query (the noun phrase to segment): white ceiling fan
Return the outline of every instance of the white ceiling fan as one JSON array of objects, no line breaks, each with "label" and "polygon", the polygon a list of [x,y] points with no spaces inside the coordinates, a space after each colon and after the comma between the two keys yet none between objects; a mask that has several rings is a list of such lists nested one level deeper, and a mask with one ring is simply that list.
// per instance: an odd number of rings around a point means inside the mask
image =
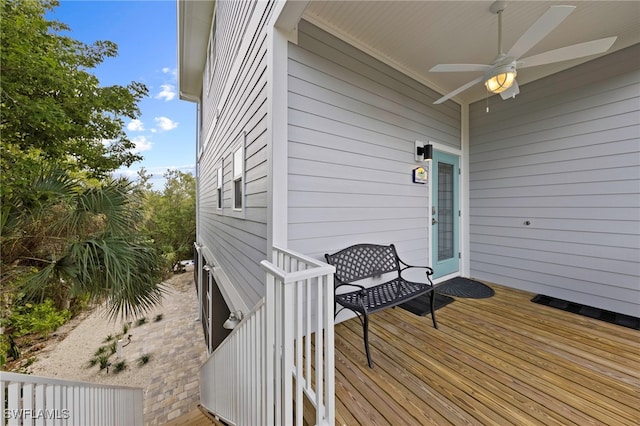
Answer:
[{"label": "white ceiling fan", "polygon": [[494,93],[499,93],[504,100],[519,94],[519,88],[515,79],[518,69],[554,63],[606,52],[613,44],[617,37],[610,37],[577,44],[541,53],[521,59],[521,57],[545,37],[554,29],[574,10],[576,6],[560,5],[551,7],[523,34],[506,54],[502,49],[502,15],[507,3],[503,1],[497,1],[492,4],[490,11],[498,15],[498,55],[490,65],[478,64],[439,64],[430,69],[430,72],[483,72],[483,75],[467,83],[437,100],[433,104],[440,104],[473,86],[484,81],[487,89]]}]

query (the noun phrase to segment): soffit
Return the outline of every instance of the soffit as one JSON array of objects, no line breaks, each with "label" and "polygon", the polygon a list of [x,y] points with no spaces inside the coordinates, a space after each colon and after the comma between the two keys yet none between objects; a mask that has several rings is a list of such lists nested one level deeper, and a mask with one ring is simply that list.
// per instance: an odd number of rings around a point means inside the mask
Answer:
[{"label": "soffit", "polygon": [[196,101],[200,98],[202,86],[202,76],[207,55],[207,50],[213,15],[215,8],[215,1],[178,0],[177,4],[178,74],[179,91],[181,99]]},{"label": "soffit", "polygon": [[[491,1],[313,1],[305,9],[304,18],[419,80],[443,94],[453,90],[477,77],[480,73],[428,73],[429,69],[440,63],[466,63],[491,64],[498,52],[498,16],[490,11]],[[563,1],[513,1],[508,3],[503,15],[503,50],[507,51],[530,26],[552,5],[567,4],[577,6],[574,12],[544,39],[523,56],[528,56],[570,45],[611,36],[619,36],[609,53],[640,42],[640,2],[632,1]],[[519,70],[517,79],[520,86],[598,57],[590,57]],[[473,102],[486,96],[484,85],[479,84],[454,98],[460,103]]]}]

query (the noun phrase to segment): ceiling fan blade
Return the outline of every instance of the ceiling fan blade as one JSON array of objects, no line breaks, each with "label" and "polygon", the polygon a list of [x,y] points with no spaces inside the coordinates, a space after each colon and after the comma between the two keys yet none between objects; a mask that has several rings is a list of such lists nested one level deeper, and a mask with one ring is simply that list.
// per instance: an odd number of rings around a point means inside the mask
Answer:
[{"label": "ceiling fan blade", "polygon": [[438,64],[429,70],[429,72],[469,72],[478,71],[485,72],[491,69],[491,65],[475,64]]},{"label": "ceiling fan blade", "polygon": [[561,5],[550,7],[518,40],[506,55],[514,59],[518,59],[533,47],[545,37],[563,21],[575,8],[575,6]]},{"label": "ceiling fan blade", "polygon": [[600,39],[573,45],[545,52],[519,60],[517,64],[518,68],[524,68],[553,63],[568,60],[584,57],[605,52],[613,45],[617,37],[611,37]]},{"label": "ceiling fan blade", "polygon": [[520,93],[519,88],[517,81],[514,81],[511,87],[508,89],[500,93],[500,97],[501,96],[503,100],[505,100],[509,98],[513,98],[518,94]]},{"label": "ceiling fan blade", "polygon": [[481,76],[471,81],[451,92],[442,97],[434,102],[434,104],[440,104],[446,101],[467,89],[478,83],[482,82],[485,76]]}]

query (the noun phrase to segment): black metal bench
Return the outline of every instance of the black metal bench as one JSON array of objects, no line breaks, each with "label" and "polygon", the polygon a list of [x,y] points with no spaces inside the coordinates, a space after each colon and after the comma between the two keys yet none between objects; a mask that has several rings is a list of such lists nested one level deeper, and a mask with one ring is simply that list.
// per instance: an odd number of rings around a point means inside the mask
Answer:
[{"label": "black metal bench", "polygon": [[[425,294],[430,293],[430,299],[433,325],[437,329],[437,323],[434,311],[435,295],[433,283],[430,278],[434,271],[430,267],[412,266],[402,261],[398,256],[394,245],[357,244],[332,254],[324,254],[327,262],[336,267],[335,278],[335,303],[343,306],[338,310],[336,305],[336,316],[343,309],[348,309],[354,312],[360,319],[363,326],[364,342],[369,367],[373,368],[368,341],[368,315],[381,310],[398,305]],[[425,269],[427,281],[423,283],[408,281],[403,278],[401,273],[410,268],[420,268]],[[398,272],[396,276],[382,283],[376,283],[370,287],[355,283],[366,279],[392,272]],[[346,286],[356,287],[355,290],[338,294],[337,289]]]}]

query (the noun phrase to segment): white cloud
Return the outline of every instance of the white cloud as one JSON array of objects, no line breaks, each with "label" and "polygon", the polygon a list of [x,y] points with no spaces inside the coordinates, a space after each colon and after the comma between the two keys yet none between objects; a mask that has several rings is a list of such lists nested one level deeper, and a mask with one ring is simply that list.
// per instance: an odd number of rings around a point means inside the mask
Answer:
[{"label": "white cloud", "polygon": [[142,121],[138,119],[134,119],[127,125],[127,129],[131,131],[141,131],[145,130],[144,125]]},{"label": "white cloud", "polygon": [[166,117],[155,117],[155,123],[156,121],[158,127],[163,131],[168,131],[174,129],[178,126],[179,122],[175,122],[170,119]]},{"label": "white cloud", "polygon": [[140,169],[138,169],[121,168],[113,172],[112,175],[117,178],[123,178],[132,179],[136,177],[139,170]]},{"label": "white cloud", "polygon": [[131,150],[135,153],[137,153],[150,150],[152,147],[152,142],[145,137],[146,136],[138,136],[131,139],[131,140],[135,145],[135,147]]},{"label": "white cloud", "polygon": [[165,67],[161,69],[164,74],[169,74],[173,77],[176,77],[177,75],[177,69],[174,68],[172,69],[168,67]]},{"label": "white cloud", "polygon": [[159,99],[164,99],[165,101],[169,101],[173,100],[176,96],[176,90],[174,85],[168,84],[164,84],[160,86],[162,89],[160,93],[154,98]]}]

